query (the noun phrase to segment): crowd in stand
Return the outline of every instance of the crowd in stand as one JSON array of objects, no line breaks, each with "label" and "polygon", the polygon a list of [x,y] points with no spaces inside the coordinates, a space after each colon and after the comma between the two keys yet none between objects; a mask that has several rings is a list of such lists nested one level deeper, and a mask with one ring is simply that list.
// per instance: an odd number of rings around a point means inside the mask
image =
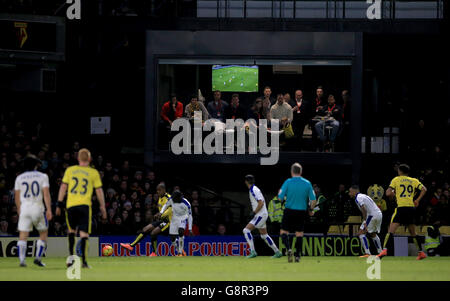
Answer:
[{"label": "crowd in stand", "polygon": [[[100,155],[96,155],[92,164],[99,170],[102,179],[105,195],[108,218],[104,221],[94,214],[92,231],[94,235],[123,234],[134,234],[145,225],[153,221],[154,216],[158,211],[156,185],[169,179],[160,179],[156,172],[131,167],[128,161],[113,162]],[[17,174],[21,172],[21,160],[29,153],[37,154],[42,163],[39,169],[49,175],[53,210],[56,205],[57,195],[64,171],[68,166],[76,164],[77,152],[80,148],[79,142],[75,142],[70,150],[63,152],[56,151],[51,144],[42,141],[38,131],[27,129],[21,121],[8,119],[3,116],[0,122],[0,235],[17,235],[18,215],[13,196],[13,185]],[[450,189],[448,179],[448,155],[439,147],[434,147],[427,157],[430,164],[426,165],[416,162],[420,169],[419,179],[429,189],[417,211],[416,223],[431,224],[438,223],[450,225],[450,209],[448,203]],[[194,234],[216,234],[221,235],[238,233],[241,228],[229,201],[212,199],[203,199],[197,189],[183,187],[186,196],[191,203],[194,222]],[[318,185],[314,185],[319,204],[320,210],[310,222],[324,225],[342,222],[350,215],[359,215],[358,211],[348,196],[345,184],[339,184],[337,193],[323,193]],[[49,235],[65,235],[66,231],[65,218],[55,217],[50,224]],[[374,199],[385,214],[386,222],[394,209],[395,203],[391,200],[373,196]],[[98,212],[98,204],[93,195],[94,212]],[[168,188],[168,193],[180,187],[174,185]],[[395,176],[395,167],[390,178]],[[385,187],[390,183],[379,183]],[[267,202],[271,201],[269,196]]]},{"label": "crowd in stand", "polygon": [[[278,94],[273,98],[271,88],[267,86],[264,90],[263,96],[256,98],[250,106],[246,107],[240,102],[239,94],[235,93],[231,95],[230,103],[222,99],[221,91],[214,91],[213,99],[206,104],[204,99],[196,94],[192,95],[189,102],[185,106],[174,93],[170,96],[170,100],[164,103],[160,113],[162,125],[161,135],[171,135],[165,133],[176,119],[185,117],[191,119],[196,111],[200,111],[202,115],[202,120],[213,119],[224,122],[228,119],[240,119],[245,120],[254,119],[258,125],[259,119],[279,120],[280,127],[285,133],[282,137],[281,146],[290,145],[296,152],[305,148],[303,141],[305,133],[311,133],[316,151],[334,151],[336,141],[341,133],[348,127],[350,119],[350,96],[348,90],[343,90],[340,97],[339,102],[333,94],[325,95],[323,87],[317,87],[314,101],[304,99],[302,90],[296,90],[292,100],[289,93]],[[286,132],[292,129],[293,135]]]}]

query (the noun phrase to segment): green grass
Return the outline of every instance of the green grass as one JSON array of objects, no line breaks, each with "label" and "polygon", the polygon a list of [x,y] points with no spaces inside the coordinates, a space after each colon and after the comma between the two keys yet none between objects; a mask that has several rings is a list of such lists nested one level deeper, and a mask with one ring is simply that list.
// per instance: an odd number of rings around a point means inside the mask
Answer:
[{"label": "green grass", "polygon": [[223,68],[221,69],[213,70],[212,89],[216,90],[234,92],[258,92],[258,69],[251,68],[245,67],[239,67],[235,66],[233,67]]},{"label": "green grass", "polygon": [[[240,281],[248,280],[267,281],[288,280],[299,281],[303,280],[316,281],[326,280],[335,281],[366,281],[366,271],[369,266],[364,259],[356,257],[303,257],[300,263],[288,263],[286,257],[275,259],[261,256],[254,259],[247,259],[242,257],[108,257],[89,258],[89,263],[93,269],[81,269],[81,280],[125,281],[130,280],[140,280],[181,281],[185,280]],[[381,262],[381,280],[423,281],[450,280],[450,257],[436,257],[418,261],[413,257],[386,257]],[[17,280],[66,280],[65,258],[44,258],[47,267],[41,268],[34,265],[31,258],[27,258],[28,268],[19,268],[17,258],[0,258],[0,281]]]}]

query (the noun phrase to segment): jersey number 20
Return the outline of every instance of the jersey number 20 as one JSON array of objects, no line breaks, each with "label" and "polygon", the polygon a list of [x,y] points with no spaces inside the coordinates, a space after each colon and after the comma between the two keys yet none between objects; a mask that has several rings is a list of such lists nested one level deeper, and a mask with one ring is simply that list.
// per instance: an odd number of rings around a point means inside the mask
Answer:
[{"label": "jersey number 20", "polygon": [[[38,183],[37,181],[33,181],[31,184],[31,192],[34,197],[38,196],[40,192],[40,188]],[[27,182],[23,182],[22,185],[24,185],[26,188],[24,194],[24,198],[28,198],[32,195],[29,194],[30,186]]]}]

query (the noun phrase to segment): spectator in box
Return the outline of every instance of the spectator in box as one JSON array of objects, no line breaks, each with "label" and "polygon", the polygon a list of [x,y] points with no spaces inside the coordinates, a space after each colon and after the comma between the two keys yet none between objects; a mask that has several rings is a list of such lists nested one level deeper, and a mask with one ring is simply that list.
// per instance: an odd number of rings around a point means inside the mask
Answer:
[{"label": "spectator in box", "polygon": [[224,118],[225,110],[228,106],[228,103],[222,100],[221,97],[221,92],[217,90],[215,91],[214,92],[214,100],[208,103],[207,109],[211,118],[217,119],[223,122],[225,122],[225,116]]},{"label": "spectator in box", "polygon": [[233,119],[233,120],[237,119],[241,119],[245,121],[247,117],[246,110],[239,102],[239,95],[237,94],[233,94],[232,97],[231,104],[227,107],[224,109],[226,119]]},{"label": "spectator in box", "polygon": [[260,118],[262,118],[262,98],[257,98],[254,103],[250,109],[248,113],[248,117],[249,119],[253,119],[257,122],[255,123],[258,124]]},{"label": "spectator in box", "polygon": [[292,109],[290,105],[284,102],[284,98],[282,94],[278,94],[277,97],[277,102],[271,107],[270,114],[271,118],[280,120],[280,128],[284,127],[286,124],[292,121],[293,117]]},{"label": "spectator in box", "polygon": [[171,126],[173,121],[183,116],[183,104],[177,100],[177,98],[175,94],[171,94],[171,100],[166,102],[163,106],[161,112],[161,117],[163,122],[165,122],[166,126]]},{"label": "spectator in box", "polygon": [[196,95],[192,95],[190,103],[186,106],[185,110],[185,114],[187,118],[192,119],[190,118],[194,118],[194,112],[199,110],[202,114],[202,121],[208,120],[209,116],[209,115],[208,111],[202,102],[199,101]]},{"label": "spectator in box", "polygon": [[271,87],[267,86],[266,86],[263,91],[263,100],[265,100],[269,101],[271,107],[274,103],[275,105],[276,100],[272,97],[271,96],[272,92]]},{"label": "spectator in box", "polygon": [[316,90],[316,97],[312,107],[313,115],[316,115],[323,110],[323,109],[326,105],[326,102],[324,98],[324,91],[322,86],[319,86]]},{"label": "spectator in box", "polygon": [[271,103],[269,99],[265,98],[266,99],[263,99],[262,103],[261,118],[263,119],[267,119],[268,121],[268,125],[270,128],[270,119],[272,118],[270,112],[271,107]]},{"label": "spectator in box", "polygon": [[310,117],[310,113],[311,109],[309,103],[303,99],[303,94],[302,90],[296,90],[295,93],[295,99],[291,103],[293,118],[292,123],[293,129],[297,139],[298,145],[300,148],[302,142],[303,134],[305,127],[308,123]]},{"label": "spectator in box", "polygon": [[[332,119],[319,121],[315,126],[316,131],[319,135],[320,139],[324,144],[326,143],[325,128],[327,125],[332,127],[331,133],[329,139],[331,144],[334,144],[339,130],[340,124],[342,117],[342,111],[339,105],[337,105],[335,99],[333,95],[329,95],[328,100],[328,105],[321,110],[321,115]],[[328,146],[332,146],[329,143]]]}]

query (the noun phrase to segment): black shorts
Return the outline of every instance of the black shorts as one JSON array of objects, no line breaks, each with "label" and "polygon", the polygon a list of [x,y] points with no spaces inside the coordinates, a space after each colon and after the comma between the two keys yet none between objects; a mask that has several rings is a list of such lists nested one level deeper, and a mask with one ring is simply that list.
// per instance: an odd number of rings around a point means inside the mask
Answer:
[{"label": "black shorts", "polygon": [[77,229],[86,233],[90,234],[91,230],[91,210],[90,206],[86,205],[80,205],[78,206],[74,206],[67,209],[66,214],[66,219],[67,225],[70,230],[75,230]]},{"label": "black shorts", "polygon": [[304,226],[307,212],[304,210],[297,210],[289,209],[285,208],[284,211],[281,225],[281,229],[287,231],[291,233],[296,232],[303,232],[304,230]]},{"label": "black shorts", "polygon": [[159,227],[161,229],[161,233],[162,233],[166,232],[169,228],[170,224],[170,222],[166,221],[156,221],[152,223],[153,227],[155,228]]},{"label": "black shorts", "polygon": [[402,225],[407,225],[414,224],[415,211],[415,207],[397,207],[394,212],[391,219],[391,223],[398,223]]}]

